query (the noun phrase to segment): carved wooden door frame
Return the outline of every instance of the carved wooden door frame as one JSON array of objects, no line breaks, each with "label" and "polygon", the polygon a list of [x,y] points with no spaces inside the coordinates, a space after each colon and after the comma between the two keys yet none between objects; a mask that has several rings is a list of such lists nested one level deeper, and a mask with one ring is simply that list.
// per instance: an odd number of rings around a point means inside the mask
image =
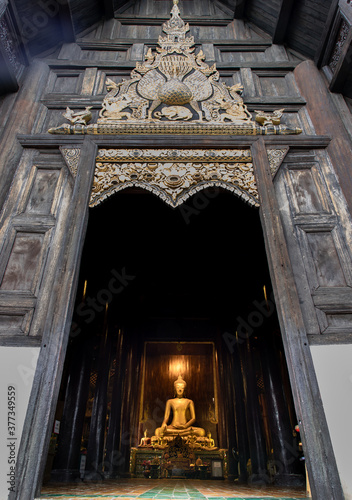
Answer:
[{"label": "carved wooden door frame", "polygon": [[326,498],[340,500],[344,498],[321,399],[301,310],[295,281],[286,243],[266,149],[269,145],[304,148],[325,148],[330,141],[324,137],[260,137],[181,137],[167,138],[130,136],[126,137],[81,137],[69,136],[57,138],[22,136],[19,141],[26,148],[56,148],[78,145],[81,151],[75,181],[70,213],[66,221],[67,234],[60,255],[56,286],[52,290],[44,326],[41,348],[18,456],[16,493],[8,498],[14,499],[32,500],[40,491],[60,384],[70,325],[88,213],[88,207],[98,147],[140,147],[157,147],[182,148],[186,147],[207,148],[251,148],[260,201],[260,213],[265,240],[268,261],[276,302],[292,389],[304,447],[313,499]]}]

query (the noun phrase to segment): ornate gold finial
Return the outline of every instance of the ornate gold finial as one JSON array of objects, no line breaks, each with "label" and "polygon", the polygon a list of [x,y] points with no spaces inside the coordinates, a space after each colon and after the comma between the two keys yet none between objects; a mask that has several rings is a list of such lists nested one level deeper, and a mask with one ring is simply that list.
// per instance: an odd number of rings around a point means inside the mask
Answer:
[{"label": "ornate gold finial", "polygon": [[[180,16],[180,11],[178,7],[179,2],[174,0],[173,5],[171,12],[171,18],[167,22],[163,24],[163,31],[169,36],[165,38],[161,36],[159,38],[159,43],[162,47],[167,41],[165,48],[173,45],[178,42],[182,42],[186,41],[185,37],[185,33],[189,31],[189,23],[186,24]],[[187,40],[188,44],[187,46],[189,47],[194,44],[194,37],[190,37]]]},{"label": "ornate gold finial", "polygon": [[180,17],[179,0],[173,0],[170,19],[162,25],[164,35],[160,35],[156,51],[148,50],[143,63],[138,62],[129,79],[116,82],[108,78],[106,82],[107,94],[103,101],[97,124],[88,124],[91,117],[90,106],[84,112],[67,109],[64,116],[70,122],[58,127],[50,129],[49,133],[68,134],[76,134],[159,133],[182,134],[186,133],[220,135],[294,134],[301,133],[301,129],[280,125],[280,120],[283,110],[262,114],[257,113],[256,121],[252,121],[252,116],[242,98],[242,84],[236,83],[230,87],[219,81],[220,76],[215,64],[209,66],[205,61],[205,55],[201,49],[196,53],[194,36],[186,36],[190,26]]}]

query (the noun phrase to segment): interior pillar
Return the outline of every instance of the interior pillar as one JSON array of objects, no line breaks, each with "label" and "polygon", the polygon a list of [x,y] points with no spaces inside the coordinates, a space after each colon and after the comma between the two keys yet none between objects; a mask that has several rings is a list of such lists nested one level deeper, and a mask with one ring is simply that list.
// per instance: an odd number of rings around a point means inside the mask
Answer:
[{"label": "interior pillar", "polygon": [[126,375],[124,387],[124,393],[122,411],[121,427],[120,458],[119,472],[121,476],[129,477],[130,450],[132,446],[137,446],[138,442],[138,422],[139,418],[138,403],[140,396],[139,392],[140,382],[140,358],[141,354],[140,349],[144,342],[140,342],[140,344],[130,345],[126,365]]},{"label": "interior pillar", "polygon": [[248,432],[252,473],[248,479],[249,483],[260,483],[267,482],[268,477],[267,472],[267,461],[266,448],[262,425],[260,409],[258,397],[257,383],[253,363],[250,339],[247,340],[242,349],[243,358],[246,401]]},{"label": "interior pillar", "polygon": [[247,482],[247,463],[250,455],[247,424],[245,402],[245,394],[243,380],[244,375],[241,363],[239,349],[239,345],[238,343],[234,346],[233,357],[233,381],[235,393],[236,430],[238,447],[237,454],[237,458],[239,466],[238,477],[239,481],[245,483]]},{"label": "interior pillar", "polygon": [[89,437],[88,441],[85,479],[94,480],[101,478],[103,473],[103,466],[104,444],[106,422],[107,406],[107,390],[113,337],[110,333],[107,327],[104,327],[103,335],[101,339],[98,364],[97,377],[90,427]]},{"label": "interior pillar", "polygon": [[89,383],[92,355],[92,345],[91,341],[85,342],[82,347],[82,340],[80,337],[76,342],[71,361],[62,419],[61,421],[58,448],[55,457],[51,476],[53,481],[73,481],[80,477],[80,456],[81,440],[85,414],[87,400],[89,391]]},{"label": "interior pillar", "polygon": [[232,368],[232,358],[227,348],[222,345],[221,353],[222,361],[219,366],[222,383],[221,382],[223,399],[224,411],[226,417],[224,422],[226,435],[225,447],[229,449],[228,462],[228,471],[229,477],[238,478],[238,458],[232,452],[232,450],[237,450],[238,448],[236,426],[235,399],[235,393],[233,385]]},{"label": "interior pillar", "polygon": [[124,340],[122,330],[119,330],[116,354],[115,372],[112,393],[111,408],[109,420],[108,429],[106,440],[106,456],[104,466],[104,476],[107,478],[114,478],[118,476],[119,466],[121,465],[120,438],[120,429],[122,405],[124,363],[123,354]]},{"label": "interior pillar", "polygon": [[278,359],[276,346],[272,338],[262,341],[261,352],[262,368],[268,417],[275,464],[277,472],[275,476],[275,483],[280,485],[291,486],[299,486],[304,484],[304,477],[296,474],[296,464],[299,453],[294,445],[293,430],[291,426],[289,413],[282,383],[282,376]]}]

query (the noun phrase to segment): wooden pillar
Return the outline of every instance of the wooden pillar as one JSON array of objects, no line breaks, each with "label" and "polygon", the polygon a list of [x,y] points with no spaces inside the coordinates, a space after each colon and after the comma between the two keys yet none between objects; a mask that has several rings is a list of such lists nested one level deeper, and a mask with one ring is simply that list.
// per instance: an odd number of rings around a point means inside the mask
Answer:
[{"label": "wooden pillar", "polygon": [[104,477],[111,478],[117,477],[121,460],[120,444],[122,401],[125,363],[123,354],[124,344],[124,339],[122,330],[119,330],[116,354],[115,373],[112,393],[111,408],[106,443],[106,456],[104,466]]},{"label": "wooden pillar", "polygon": [[104,328],[100,343],[98,365],[96,386],[95,389],[90,428],[87,450],[87,454],[85,474],[85,479],[93,480],[101,478],[103,474],[103,468],[104,446],[106,426],[107,406],[107,394],[113,337],[106,324],[104,324]]},{"label": "wooden pillar", "polygon": [[53,481],[73,481],[80,477],[80,453],[82,433],[89,390],[89,385],[92,356],[92,343],[89,339],[86,343],[81,337],[75,341],[76,343],[71,360],[62,419],[60,427],[60,432],[58,446],[54,461],[51,477]]},{"label": "wooden pillar", "polygon": [[253,143],[252,150],[254,170],[261,204],[260,212],[269,266],[286,357],[295,404],[296,412],[301,433],[308,470],[313,498],[318,499],[328,498],[332,500],[343,500],[344,498],[319,389],[299,301],[283,230],[265,145],[263,137]]},{"label": "wooden pillar", "polygon": [[265,440],[263,430],[263,426],[258,396],[257,381],[253,361],[252,347],[249,338],[242,348],[244,371],[246,402],[247,424],[252,473],[247,480],[251,483],[266,483],[268,478],[267,469],[267,460]]},{"label": "wooden pillar", "polygon": [[238,343],[234,346],[233,359],[233,369],[232,374],[235,393],[236,430],[238,447],[237,452],[237,456],[239,468],[239,474],[238,478],[241,483],[247,482],[247,462],[250,457],[248,438],[248,434],[245,405],[245,395],[243,383],[243,376],[244,378],[239,352],[239,345]]},{"label": "wooden pillar", "polygon": [[223,424],[225,426],[226,438],[225,446],[224,447],[229,449],[228,462],[228,472],[230,477],[238,477],[238,466],[237,459],[233,455],[232,450],[238,450],[236,427],[235,398],[235,393],[233,385],[232,362],[233,362],[232,357],[228,349],[222,344],[221,355],[221,361],[219,364],[222,390],[221,391],[225,417]]},{"label": "wooden pillar", "polygon": [[142,342],[134,342],[132,337],[128,351],[125,371],[126,375],[125,379],[121,423],[121,432],[119,470],[120,476],[129,476],[129,471],[130,451],[132,446],[138,445],[138,430],[139,410],[138,406],[140,394],[139,395],[140,385],[140,365]]},{"label": "wooden pillar", "polygon": [[221,448],[228,448],[227,423],[227,403],[226,401],[227,395],[223,389],[223,383],[225,379],[226,375],[224,372],[223,359],[223,352],[221,348],[221,344],[219,342],[216,354],[216,362],[217,370],[219,374],[218,383],[218,397],[219,415],[217,427],[218,441],[218,446]]},{"label": "wooden pillar", "polygon": [[261,351],[262,370],[265,390],[265,396],[268,412],[268,418],[276,468],[275,483],[281,485],[292,486],[304,484],[301,478],[295,474],[296,470],[295,464],[298,458],[298,450],[294,448],[293,434],[287,404],[285,397],[280,367],[275,345],[270,337],[262,342]]}]

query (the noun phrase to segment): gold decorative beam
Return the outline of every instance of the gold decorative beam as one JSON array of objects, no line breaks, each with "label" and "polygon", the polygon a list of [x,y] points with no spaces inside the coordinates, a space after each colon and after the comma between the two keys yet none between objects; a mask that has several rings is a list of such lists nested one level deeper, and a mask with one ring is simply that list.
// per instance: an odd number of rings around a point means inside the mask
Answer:
[{"label": "gold decorative beam", "polygon": [[174,208],[180,205],[198,191],[211,187],[217,187],[229,190],[251,205],[259,207],[257,189],[254,177],[251,153],[249,149],[243,150],[237,150],[225,149],[221,150],[189,149],[182,150],[166,149],[102,149],[98,153],[90,206],[96,206],[108,197],[128,187],[138,187],[152,192]]},{"label": "gold decorative beam", "polygon": [[[229,190],[251,205],[258,207],[259,203],[257,188],[253,172],[252,158],[250,149],[150,149],[100,149],[97,156],[94,180],[90,202],[91,207],[99,205],[103,200],[120,191],[129,187],[137,187],[152,192],[174,208],[199,191],[211,187],[217,187]],[[73,146],[60,148],[66,162],[73,177],[76,177],[81,150]],[[272,175],[274,177],[289,148],[271,148],[267,150]]]}]

